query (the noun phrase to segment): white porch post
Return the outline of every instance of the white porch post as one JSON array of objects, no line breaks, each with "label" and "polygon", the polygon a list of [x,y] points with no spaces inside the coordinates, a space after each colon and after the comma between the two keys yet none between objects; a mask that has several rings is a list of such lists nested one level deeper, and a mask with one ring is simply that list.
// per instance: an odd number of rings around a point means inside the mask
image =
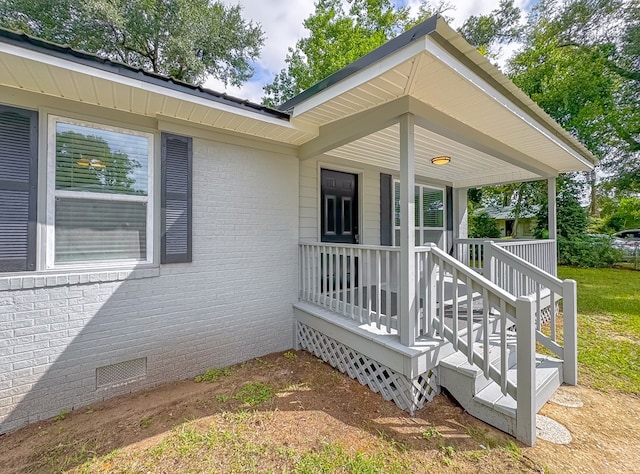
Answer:
[{"label": "white porch post", "polygon": [[462,256],[458,253],[458,246],[455,242],[459,239],[464,239],[468,238],[468,219],[467,188],[453,188],[453,223],[454,221],[453,235],[454,243],[453,241],[454,254],[456,258],[460,260]]},{"label": "white porch post", "polygon": [[551,269],[552,267],[554,276],[557,276],[557,220],[556,197],[556,177],[548,178],[547,186],[548,198],[548,225],[549,239],[553,239],[555,242],[553,255],[551,256],[552,260]]},{"label": "white porch post", "polygon": [[405,114],[400,117],[400,210],[401,214],[400,221],[400,260],[399,314],[398,312],[400,343],[409,347],[415,343],[415,279],[416,275],[415,260],[415,195],[414,184],[415,174],[414,151],[414,116],[410,114]]}]

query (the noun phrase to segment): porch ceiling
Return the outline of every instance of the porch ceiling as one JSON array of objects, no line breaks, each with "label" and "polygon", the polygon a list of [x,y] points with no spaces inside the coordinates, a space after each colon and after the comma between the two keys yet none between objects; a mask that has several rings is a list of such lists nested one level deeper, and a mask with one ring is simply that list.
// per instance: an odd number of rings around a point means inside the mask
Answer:
[{"label": "porch ceiling", "polygon": [[[392,169],[399,169],[399,137],[397,124],[400,114],[414,113],[416,124],[416,173],[461,187],[550,177],[562,172],[591,169],[597,161],[586,149],[566,132],[440,18],[434,18],[431,31],[418,32],[398,43],[398,48],[380,52],[347,71],[343,71],[333,82],[330,78],[315,91],[304,93],[282,107],[292,113],[292,121],[319,127],[319,136],[302,145],[302,159],[324,153],[343,158],[370,163]],[[437,167],[429,162],[432,157],[445,154],[452,157],[451,164]]]},{"label": "porch ceiling", "polygon": [[[540,179],[541,175],[521,168],[501,160],[493,156],[452,140],[420,127],[415,128],[415,171],[417,175],[455,187],[467,187],[487,185],[498,182],[510,182]],[[330,151],[328,155],[385,168],[389,170],[400,171],[399,152],[399,125],[395,124],[384,129]],[[453,157],[448,165],[433,165],[430,161],[434,156],[447,155]]]}]

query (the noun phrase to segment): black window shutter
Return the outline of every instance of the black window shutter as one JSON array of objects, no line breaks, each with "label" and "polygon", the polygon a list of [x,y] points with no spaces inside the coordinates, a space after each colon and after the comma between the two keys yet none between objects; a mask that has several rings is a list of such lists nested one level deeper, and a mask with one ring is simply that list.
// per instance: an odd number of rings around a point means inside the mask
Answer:
[{"label": "black window shutter", "polygon": [[446,203],[445,216],[446,220],[447,246],[448,247],[447,252],[451,255],[453,255],[454,244],[453,239],[454,215],[453,210],[453,188],[448,186],[446,188]]},{"label": "black window shutter", "polygon": [[161,263],[179,263],[192,261],[192,141],[191,137],[186,137],[162,133],[162,190],[161,205],[162,209],[161,226],[162,230],[161,249]]},{"label": "black window shutter", "polygon": [[392,204],[393,200],[392,175],[380,173],[380,245],[387,246],[392,246],[393,225]]},{"label": "black window shutter", "polygon": [[0,272],[5,272],[35,270],[36,258],[36,223],[37,201],[37,160],[38,116],[37,112],[0,105]]}]

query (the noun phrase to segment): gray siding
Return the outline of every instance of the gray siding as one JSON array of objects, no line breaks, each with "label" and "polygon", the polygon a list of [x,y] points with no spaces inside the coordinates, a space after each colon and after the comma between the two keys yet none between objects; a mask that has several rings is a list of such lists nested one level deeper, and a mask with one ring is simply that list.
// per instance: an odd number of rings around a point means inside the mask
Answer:
[{"label": "gray siding", "polygon": [[[193,263],[172,264],[129,272],[106,271],[97,273],[0,275],[0,433],[56,414],[62,409],[76,408],[122,393],[192,376],[210,367],[224,366],[268,353],[293,347],[292,303],[297,300],[298,212],[298,163],[295,157],[196,138],[194,142],[193,231]],[[110,389],[96,389],[96,368],[143,357],[147,357],[147,374],[143,380]]]},{"label": "gray siding", "polygon": [[361,243],[367,245],[380,245],[380,232],[379,228],[380,218],[380,175],[381,169],[358,163],[351,163],[347,161],[327,156],[323,156],[317,159],[309,159],[300,163],[300,240],[305,241],[317,241],[319,237],[319,183],[318,172],[320,168],[332,169],[359,174],[360,204],[360,229]]}]

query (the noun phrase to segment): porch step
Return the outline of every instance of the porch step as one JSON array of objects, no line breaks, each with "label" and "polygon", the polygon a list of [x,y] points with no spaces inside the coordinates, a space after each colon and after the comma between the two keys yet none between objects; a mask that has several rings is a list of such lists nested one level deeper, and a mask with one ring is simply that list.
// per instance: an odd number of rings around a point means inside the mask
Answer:
[{"label": "porch step", "polygon": [[[517,402],[511,396],[503,394],[499,385],[490,379],[485,378],[481,369],[468,363],[466,357],[460,353],[456,353],[441,360],[439,366],[439,380],[442,387],[446,388],[453,397],[473,416],[495,427],[512,435],[516,435],[516,416]],[[562,383],[562,361],[546,356],[536,354],[536,411],[540,410]],[[508,343],[507,356],[509,360],[507,378],[515,383],[517,378],[516,345]],[[491,364],[500,367],[500,354],[499,347],[493,345],[490,349],[490,356]]]}]

